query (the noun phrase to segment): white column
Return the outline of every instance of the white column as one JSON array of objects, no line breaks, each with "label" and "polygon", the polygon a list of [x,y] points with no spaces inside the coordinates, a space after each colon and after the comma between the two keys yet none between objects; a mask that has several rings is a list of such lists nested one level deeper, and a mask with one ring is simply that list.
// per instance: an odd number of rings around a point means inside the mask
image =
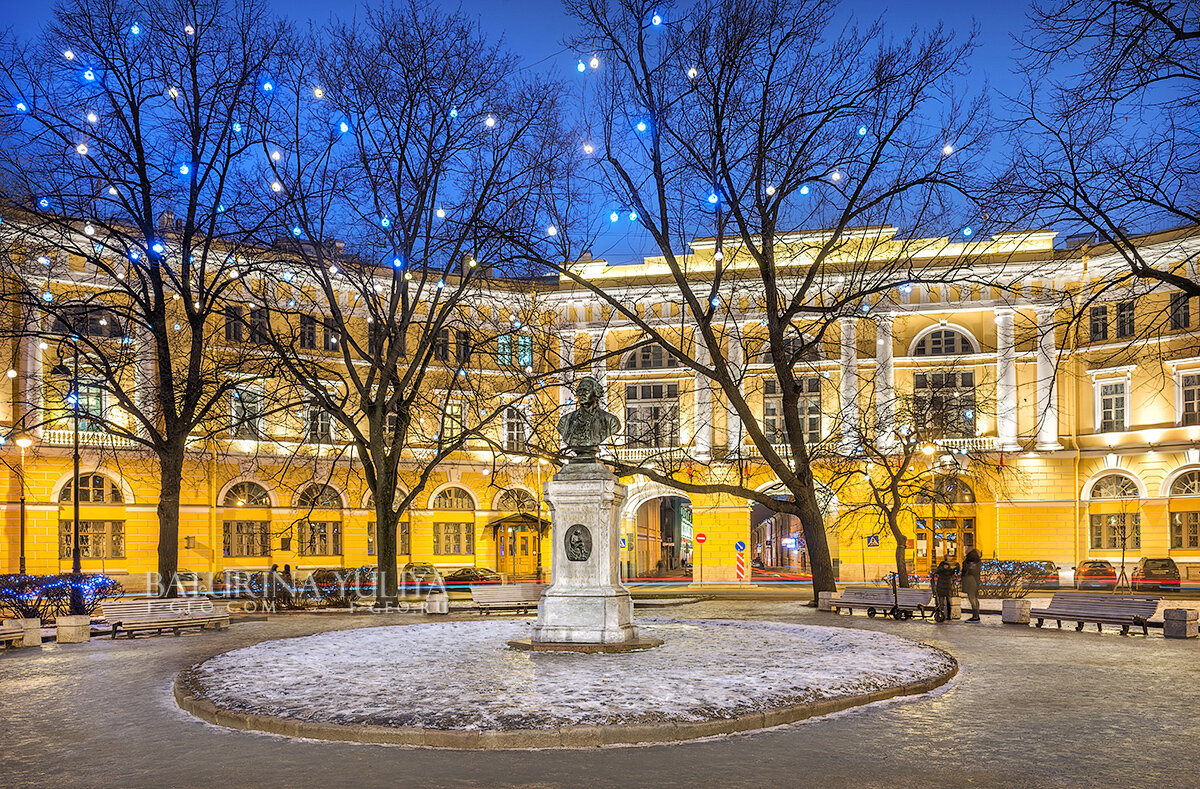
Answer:
[{"label": "white column", "polygon": [[857,317],[841,319],[841,349],[840,414],[842,451],[852,452],[858,444],[858,423],[859,419],[858,398]]},{"label": "white column", "polygon": [[[707,376],[697,372],[694,376],[694,405],[693,422],[694,426],[693,453],[698,460],[706,461],[711,458],[713,427],[712,391]],[[695,360],[702,365],[708,365],[711,359],[708,347],[700,333],[696,332],[694,336]]]},{"label": "white column", "polygon": [[1014,324],[1014,312],[1011,308],[1003,307],[995,309],[997,361],[997,379],[996,402],[997,432],[1001,449],[1005,451],[1019,451],[1017,413],[1018,409],[1016,357]]},{"label": "white column", "polygon": [[1036,450],[1055,450],[1063,448],[1058,441],[1058,420],[1056,382],[1056,364],[1057,360],[1054,313],[1053,307],[1046,307],[1037,309],[1037,353],[1036,358],[1038,424]]},{"label": "white column", "polygon": [[895,397],[893,355],[893,325],[894,315],[890,313],[881,313],[877,319],[876,364],[875,396],[876,402],[876,417],[878,425],[877,445],[881,451],[886,451],[894,445]]},{"label": "white column", "polygon": [[[574,361],[574,346],[575,332],[572,330],[559,336],[560,365],[564,368],[570,367]],[[572,387],[573,381],[568,373],[564,372],[560,374],[559,399],[560,408],[565,408],[570,402],[573,396]]]},{"label": "white column", "polygon": [[[727,336],[728,347],[727,356],[727,361],[730,373],[738,379],[739,391],[744,402],[743,351],[740,334],[736,324],[730,324],[731,331]],[[740,452],[744,434],[741,418],[732,403],[727,402],[726,406],[727,428],[727,450],[731,455]]]}]

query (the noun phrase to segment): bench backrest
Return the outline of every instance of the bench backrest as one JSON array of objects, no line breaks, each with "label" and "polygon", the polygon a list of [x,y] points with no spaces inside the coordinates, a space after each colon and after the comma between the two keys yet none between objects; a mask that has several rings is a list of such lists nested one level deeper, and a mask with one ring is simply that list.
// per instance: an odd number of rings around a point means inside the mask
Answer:
[{"label": "bench backrest", "polygon": [[539,600],[542,592],[546,588],[546,584],[497,584],[493,585],[470,585],[473,602],[482,603],[533,602]]},{"label": "bench backrest", "polygon": [[844,591],[835,598],[845,601],[855,601],[892,604],[894,600],[891,589],[871,586],[856,586],[852,585],[846,587]]},{"label": "bench backrest", "polygon": [[145,599],[124,599],[105,602],[102,606],[103,615],[110,621],[123,618],[134,620],[144,618],[197,615],[228,614],[228,602],[215,602],[206,598],[183,598],[167,599],[147,598]]},{"label": "bench backrest", "polygon": [[899,588],[897,591],[897,598],[900,606],[925,606],[930,604],[931,600],[931,590],[919,588]]},{"label": "bench backrest", "polygon": [[1155,614],[1161,597],[1153,596],[1106,594],[1095,594],[1076,592],[1055,592],[1046,610],[1054,611],[1058,610],[1079,613],[1111,614],[1121,616],[1136,616],[1147,618]]}]

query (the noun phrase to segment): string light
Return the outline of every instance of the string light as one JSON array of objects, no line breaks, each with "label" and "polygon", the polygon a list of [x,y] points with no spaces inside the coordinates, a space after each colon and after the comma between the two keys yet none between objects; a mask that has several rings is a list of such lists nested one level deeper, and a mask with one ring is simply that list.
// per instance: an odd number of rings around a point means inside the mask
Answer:
[{"label": "string light", "polygon": [[267,80],[262,83],[261,88],[263,92],[268,93],[272,92],[274,89],[274,85],[272,81]]},{"label": "string light", "polygon": [[638,213],[635,211],[630,211],[629,216],[629,221],[637,221],[638,217]]},{"label": "string light", "polygon": [[974,231],[971,227],[964,227],[962,230],[962,234],[964,237],[968,237],[972,236]]},{"label": "string light", "polygon": [[313,94],[315,99],[320,100],[324,98],[325,94],[324,90],[320,87],[314,87]]},{"label": "string light", "polygon": [[949,156],[953,154],[955,150],[951,144],[947,144],[942,147],[942,152],[944,156]]},{"label": "string light", "polygon": [[485,125],[490,128],[494,127],[496,123],[496,119],[491,115],[489,114],[485,121]]},{"label": "string light", "polygon": [[597,69],[600,64],[599,58],[597,56],[593,55],[589,62],[590,67],[593,69]]},{"label": "string light", "polygon": [[137,250],[131,250],[128,254],[129,259],[135,262],[139,260],[141,256],[140,252]]},{"label": "string light", "polygon": [[858,136],[866,136],[868,132],[866,125],[858,127]]},{"label": "string light", "polygon": [[195,29],[193,25],[187,24],[184,29],[187,35],[191,36],[195,35]]},{"label": "string light", "polygon": [[830,176],[831,180],[836,182],[841,181],[842,175],[839,171],[835,170]]},{"label": "string light", "polygon": [[94,124],[98,122],[98,115],[94,112],[89,112],[86,117],[86,120],[90,123]]},{"label": "string light", "polygon": [[117,196],[118,192],[116,188],[111,186],[110,186],[108,190],[108,194],[111,196]]},{"label": "string light", "polygon": [[446,215],[444,208],[440,207],[435,210],[436,217],[440,219],[444,219]]},{"label": "string light", "polygon": [[459,113],[458,112],[457,108],[452,108],[449,114],[452,119],[457,118]]},{"label": "string light", "polygon": [[807,185],[803,185],[799,190],[800,194],[805,196],[810,193],[810,187]]},{"label": "string light", "polygon": [[548,226],[546,231],[548,236],[554,237],[557,233],[557,228],[553,225]]},{"label": "string light", "polygon": [[590,143],[583,143],[583,149],[584,153],[589,155],[593,153],[595,147]]},{"label": "string light", "polygon": [[53,299],[53,294],[49,291],[45,291],[42,296],[43,301],[50,303]]},{"label": "string light", "polygon": [[693,66],[688,69],[687,75],[690,80],[694,80],[698,76],[698,72],[697,68]]},{"label": "string light", "polygon": [[350,129],[349,124],[345,121],[341,121],[339,124],[339,131],[343,134],[348,133]]},{"label": "string light", "polygon": [[95,229],[93,225],[89,223],[85,225],[84,230],[85,235],[90,236],[94,235]]},{"label": "string light", "polygon": [[769,197],[774,195],[776,191],[775,187],[773,185],[769,185],[765,191],[767,196]]},{"label": "string light", "polygon": [[172,100],[178,99],[180,94],[179,90],[175,87],[168,88],[167,95]]},{"label": "string light", "polygon": [[581,58],[577,64],[577,72],[583,73],[586,71],[587,67],[583,60]]},{"label": "string light", "polygon": [[38,261],[41,265],[46,266],[50,266],[51,262],[49,258],[43,255],[38,257]]},{"label": "string light", "polygon": [[716,204],[719,200],[719,196],[714,192],[709,195],[707,199],[710,204]]},{"label": "string light", "polygon": [[645,132],[647,129],[647,125],[645,121],[638,121],[635,128],[640,132]]},{"label": "string light", "polygon": [[328,270],[331,275],[335,275],[339,272],[339,268],[335,265],[330,265]]},{"label": "string light", "polygon": [[164,245],[160,242],[157,242],[152,245],[151,250],[156,254],[160,255],[164,253],[165,249]]},{"label": "string light", "polygon": [[384,228],[390,227],[391,223],[390,219],[387,217],[383,217],[380,221],[381,226]]},{"label": "string light", "polygon": [[661,25],[663,21],[663,18],[660,14],[656,13],[651,17],[651,24],[655,26]]},{"label": "string light", "polygon": [[444,280],[439,280],[436,286],[439,290],[444,288],[445,284]]},{"label": "string light", "polygon": [[82,156],[86,156],[88,153],[88,148],[86,144],[81,143],[76,146],[75,150],[78,155]]},{"label": "string light", "polygon": [[402,267],[403,265],[401,258],[397,257],[393,259],[393,267],[398,269]]},{"label": "string light", "polygon": [[271,157],[272,160],[278,162],[281,158],[281,153],[278,149],[272,152]]},{"label": "string light", "polygon": [[271,190],[277,193],[282,191],[282,184],[278,181],[274,181],[271,185]]},{"label": "string light", "polygon": [[219,214],[224,213],[226,209],[224,205],[219,203],[215,211]]},{"label": "string light", "polygon": [[130,33],[135,36],[140,35],[141,31],[140,26],[135,23],[130,28]]},{"label": "string light", "polygon": [[38,200],[38,205],[40,208],[45,209],[49,208],[51,202],[46,198],[44,197]]},{"label": "string light", "polygon": [[179,174],[185,176],[190,173],[190,167],[187,163],[179,165],[178,170]]},{"label": "string light", "polygon": [[411,271],[406,271],[404,275],[404,279],[407,281],[411,281],[413,277]]},{"label": "string light", "polygon": [[285,282],[290,282],[294,279],[294,274],[290,270],[286,270],[282,276]]},{"label": "string light", "polygon": [[12,379],[16,377],[18,372],[14,369],[10,368],[7,372],[7,374],[8,378]]},{"label": "string light", "polygon": [[240,134],[243,128],[241,122],[233,122],[232,129],[235,134]]},{"label": "string light", "polygon": [[89,69],[84,72],[83,76],[85,80],[90,82],[96,79],[95,73],[90,69]]},{"label": "string light", "polygon": [[718,249],[714,254],[714,260],[718,262],[722,261],[724,256],[722,250]]},{"label": "string light", "polygon": [[611,222],[615,223],[619,220],[619,216],[618,212],[614,211],[609,216]]},{"label": "string light", "polygon": [[69,61],[74,61],[75,55],[72,50],[68,49],[63,52],[63,57]]},{"label": "string light", "polygon": [[25,102],[16,102],[15,107],[16,111],[20,113],[25,113],[29,110]]},{"label": "string light", "polygon": [[294,226],[291,231],[293,236],[298,238],[302,233],[302,229],[298,226]]}]

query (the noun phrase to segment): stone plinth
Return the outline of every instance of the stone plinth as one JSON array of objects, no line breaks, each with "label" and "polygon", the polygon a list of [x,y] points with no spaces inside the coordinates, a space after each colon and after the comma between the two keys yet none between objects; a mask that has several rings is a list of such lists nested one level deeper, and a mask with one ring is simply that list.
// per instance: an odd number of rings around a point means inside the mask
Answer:
[{"label": "stone plinth", "polygon": [[449,599],[448,594],[435,592],[429,594],[426,599],[424,610],[425,614],[449,614]]},{"label": "stone plinth", "polygon": [[1163,628],[1165,637],[1181,639],[1196,638],[1200,632],[1200,614],[1194,609],[1187,609],[1177,608],[1164,610],[1163,614],[1164,618]]},{"label": "stone plinth", "polygon": [[25,618],[21,619],[6,619],[2,621],[5,628],[21,628],[23,632],[22,647],[40,647],[42,643],[41,632],[41,623],[40,619],[34,618]]},{"label": "stone plinth", "polygon": [[56,617],[56,643],[81,643],[90,641],[91,631],[90,632],[91,617],[87,615],[68,615]]},{"label": "stone plinth", "polygon": [[530,639],[535,644],[557,643],[618,644],[637,641],[637,630],[633,623],[633,603],[628,590],[621,585],[619,571],[619,512],[626,490],[607,467],[597,462],[571,462],[547,483],[546,490],[552,518],[552,582],[540,598],[537,623]]},{"label": "stone plinth", "polygon": [[818,593],[818,610],[823,611],[833,611],[831,600],[835,593],[833,592],[823,591]]},{"label": "stone plinth", "polygon": [[1030,624],[1031,601],[1020,599],[1006,599],[1002,601],[1002,622],[1008,624]]}]

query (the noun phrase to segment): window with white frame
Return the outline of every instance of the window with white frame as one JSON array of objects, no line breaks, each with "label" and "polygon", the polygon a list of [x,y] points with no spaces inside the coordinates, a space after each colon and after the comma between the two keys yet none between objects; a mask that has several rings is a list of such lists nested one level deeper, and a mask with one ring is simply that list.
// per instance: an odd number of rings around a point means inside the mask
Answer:
[{"label": "window with white frame", "polygon": [[630,447],[649,448],[674,447],[679,446],[679,396],[678,385],[674,383],[645,383],[626,385],[625,445]]},{"label": "window with white frame", "polygon": [[1109,514],[1091,514],[1090,519],[1090,544],[1092,549],[1099,550],[1140,549],[1140,513],[1111,513]]},{"label": "window with white frame", "polygon": [[950,329],[939,329],[933,331],[921,338],[915,347],[913,355],[920,356],[958,355],[975,353],[975,349],[970,339],[963,333]]},{"label": "window with white frame", "polygon": [[530,429],[531,420],[529,415],[528,406],[516,405],[510,405],[505,407],[503,415],[504,443],[504,448],[509,451],[527,451],[529,447]]},{"label": "window with white frame", "polygon": [[1173,482],[1170,489],[1171,503],[1170,526],[1170,548],[1175,549],[1200,549],[1200,470],[1190,470],[1179,475]]},{"label": "window with white frame", "polygon": [[462,401],[448,401],[443,408],[442,431],[443,440],[449,441],[461,437],[466,429],[465,413],[467,408]]},{"label": "window with white frame", "polygon": [[[805,432],[805,441],[811,445],[820,441],[821,433],[821,379],[818,375],[797,379],[800,389],[797,402],[797,407]],[[784,443],[788,440],[785,426],[782,393],[776,380],[768,379],[764,383],[763,429],[770,442],[774,444]]]},{"label": "window with white frame", "polygon": [[333,415],[331,413],[315,403],[308,407],[306,415],[306,423],[305,438],[308,443],[318,443],[333,444],[335,435]]},{"label": "window with white frame", "polygon": [[1128,429],[1128,410],[1127,406],[1128,388],[1127,381],[1122,380],[1097,381],[1099,405],[1098,413],[1099,417],[1098,427],[1100,432],[1120,432]]},{"label": "window with white frame", "polygon": [[89,432],[102,432],[106,430],[105,423],[107,415],[106,402],[106,393],[103,387],[96,383],[80,382],[77,387],[75,408],[78,413],[79,427],[80,431]]},{"label": "window with white frame", "polygon": [[240,383],[235,386],[230,395],[230,408],[231,430],[234,437],[241,439],[258,439],[264,435],[263,414],[263,389],[261,385]]},{"label": "window with white frame", "polygon": [[[79,541],[81,558],[124,558],[125,554],[124,532],[125,528],[125,521],[80,520],[79,525]],[[60,520],[59,559],[71,558],[73,551],[73,530],[74,522],[70,520]]]},{"label": "window with white frame", "polygon": [[1089,335],[1092,342],[1108,340],[1108,309],[1106,305],[1093,305],[1089,311]]},{"label": "window with white frame", "polygon": [[1179,422],[1183,425],[1200,425],[1200,372],[1179,374],[1180,411]]},{"label": "window with white frame", "polygon": [[[79,497],[81,503],[123,503],[124,499],[120,485],[106,476],[99,474],[80,474],[79,479]],[[72,499],[74,486],[69,481],[60,492],[59,501],[69,503]]]},{"label": "window with white frame", "polygon": [[941,370],[914,374],[914,420],[919,428],[934,438],[968,438],[976,436],[976,397],[973,371]]}]

